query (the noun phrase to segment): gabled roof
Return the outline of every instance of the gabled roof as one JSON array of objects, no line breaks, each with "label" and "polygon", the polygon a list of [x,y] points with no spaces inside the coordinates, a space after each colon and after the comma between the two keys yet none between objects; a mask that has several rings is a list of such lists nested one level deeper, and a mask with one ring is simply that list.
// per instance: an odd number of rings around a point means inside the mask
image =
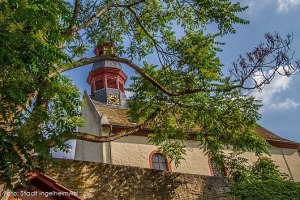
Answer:
[{"label": "gabled roof", "polygon": [[[65,187],[58,182],[58,181],[54,179],[49,176],[41,174],[38,172],[34,173],[32,173],[29,178],[32,184],[33,185],[37,187],[42,188],[44,192],[49,192],[52,194],[53,194],[54,199],[77,200],[82,200],[82,198],[80,198],[76,192],[72,191],[66,187]],[[45,198],[46,200],[48,197]],[[43,198],[41,198],[41,199],[45,199]]]},{"label": "gabled roof", "polygon": [[300,144],[294,141],[289,140],[281,137],[267,129],[259,125],[258,124],[257,133],[263,137],[273,146],[275,146],[280,148],[284,148],[297,149],[299,152],[300,150]]},{"label": "gabled roof", "polygon": [[267,129],[259,125],[258,124],[257,133],[263,137],[267,140],[278,140],[288,142],[293,142],[291,141],[281,137]]},{"label": "gabled roof", "polygon": [[[8,193],[4,193],[4,197],[3,195],[2,199],[0,194],[1,199],[15,200],[19,199],[24,200],[30,200],[34,199],[41,200],[50,200],[84,200],[78,196],[77,192],[75,192],[67,188],[62,185],[56,180],[52,178],[49,176],[42,174],[38,172],[34,172],[27,175],[27,179],[30,180],[30,184],[28,188],[27,189],[23,187],[20,186],[13,191],[18,195],[18,197],[14,197],[12,193],[6,192]],[[4,188],[0,188],[0,192],[4,192],[1,190]]]},{"label": "gabled roof", "polygon": [[136,123],[132,122],[129,120],[129,116],[127,115],[128,109],[118,106],[109,106],[99,102],[92,100],[93,104],[94,102],[95,107],[99,113],[103,114],[107,119],[110,124],[114,126],[126,126],[131,127],[136,125]]},{"label": "gabled roof", "polygon": [[[130,120],[128,114],[128,109],[118,106],[109,106],[99,102],[92,100],[92,102],[98,112],[99,113],[103,114],[107,119],[110,125],[111,125],[119,130],[120,127],[126,128],[132,127],[136,125],[137,124],[131,121]],[[267,129],[259,125],[258,125],[257,129],[257,133],[261,136],[265,138],[271,145],[282,148],[289,148],[296,149],[300,151],[300,144],[298,143],[281,137]],[[139,135],[145,135],[145,131],[143,134],[136,134]],[[146,134],[150,132],[146,131]]]}]

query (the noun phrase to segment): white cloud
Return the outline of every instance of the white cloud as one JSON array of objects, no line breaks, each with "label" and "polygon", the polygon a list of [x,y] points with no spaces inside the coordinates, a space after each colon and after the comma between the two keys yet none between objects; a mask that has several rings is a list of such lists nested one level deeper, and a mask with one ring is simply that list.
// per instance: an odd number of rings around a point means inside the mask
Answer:
[{"label": "white cloud", "polygon": [[[248,11],[251,15],[252,14],[256,13],[266,8],[270,8],[271,4],[272,4],[275,6],[276,1],[272,0],[247,0],[244,4],[248,6]],[[300,6],[300,0],[277,0],[277,4],[276,9],[278,13],[284,13],[288,12],[292,9],[296,9],[299,4]]]},{"label": "white cloud", "polygon": [[296,6],[300,5],[300,0],[278,0],[277,3],[277,11],[280,12],[287,12],[291,9],[296,7]]},{"label": "white cloud", "polygon": [[[262,112],[267,109],[289,109],[294,108],[298,106],[298,103],[293,100],[289,98],[285,99],[285,101],[281,102],[274,102],[280,100],[280,93],[288,89],[291,83],[292,79],[291,77],[283,76],[281,76],[277,74],[270,84],[266,85],[261,92],[257,91],[253,92],[252,95],[257,99],[262,101],[263,107],[261,110]],[[256,74],[255,78],[258,83],[263,80],[261,74]],[[283,68],[279,68],[279,71],[283,71]],[[267,72],[272,74],[272,71]]]},{"label": "white cloud", "polygon": [[287,98],[285,101],[275,104],[271,104],[269,107],[269,109],[273,109],[277,110],[282,109],[290,109],[295,108],[300,104],[291,99]]},{"label": "white cloud", "polygon": [[125,91],[126,98],[128,98],[132,97],[134,93],[130,91],[126,90]]},{"label": "white cloud", "polygon": [[[290,82],[291,82],[291,78],[285,76],[281,76],[277,75],[271,82],[271,83],[265,86],[261,92],[257,91],[254,92],[253,95],[257,99],[262,100],[262,103],[265,105],[269,105],[274,97],[274,95],[283,91],[289,88]],[[259,83],[263,80],[261,75],[257,73],[255,78],[258,83]]]},{"label": "white cloud", "polygon": [[273,1],[269,0],[259,0],[261,1],[255,0],[249,0],[251,1],[247,1],[247,3],[245,3],[248,7],[248,12],[251,14],[256,13],[261,10],[265,7],[271,2]]}]

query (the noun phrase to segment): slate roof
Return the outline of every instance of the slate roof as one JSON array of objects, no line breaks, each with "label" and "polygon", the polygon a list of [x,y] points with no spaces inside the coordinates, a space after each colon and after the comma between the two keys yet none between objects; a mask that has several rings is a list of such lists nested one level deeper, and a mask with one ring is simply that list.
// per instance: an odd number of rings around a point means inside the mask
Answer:
[{"label": "slate roof", "polygon": [[[137,124],[131,121],[130,121],[129,117],[127,113],[128,109],[123,107],[117,106],[108,106],[102,103],[92,100],[95,107],[99,113],[104,115],[108,120],[109,124],[116,127],[125,127],[123,128],[129,127],[127,128],[132,127],[136,125]],[[289,148],[296,148],[300,151],[300,144],[296,142],[283,138],[279,136],[267,129],[259,125],[258,125],[257,129],[257,133],[266,139],[271,145],[281,147],[287,146],[285,145],[282,146],[282,144],[287,144],[292,145],[294,146],[289,146]],[[280,143],[280,145],[277,144]]]}]

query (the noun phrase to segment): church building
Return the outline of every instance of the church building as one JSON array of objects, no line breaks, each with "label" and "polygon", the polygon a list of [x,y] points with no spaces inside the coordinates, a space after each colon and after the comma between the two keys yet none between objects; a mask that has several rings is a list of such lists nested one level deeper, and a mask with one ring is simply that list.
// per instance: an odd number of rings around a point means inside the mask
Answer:
[{"label": "church building", "polygon": [[[112,142],[102,143],[94,143],[86,141],[77,140],[76,142],[74,159],[86,161],[106,163],[117,165],[133,166],[143,168],[148,168],[183,173],[205,175],[212,176],[217,175],[214,165],[198,146],[198,142],[191,140],[186,143],[186,153],[185,158],[176,168],[174,163],[171,163],[169,158],[164,156],[157,151],[157,147],[148,142],[147,136],[152,130],[145,128],[138,132],[129,136],[118,139]],[[93,64],[92,69],[89,74],[87,80],[91,88],[91,94],[84,93],[84,105],[82,112],[85,122],[84,126],[79,128],[80,131],[90,133],[99,136],[107,136],[112,135],[118,131],[127,129],[137,125],[128,119],[127,112],[126,97],[124,87],[127,77],[123,71],[120,63],[111,61],[100,61]],[[256,131],[267,140],[271,146],[269,150],[270,157],[283,173],[287,174],[292,180],[300,182],[300,144],[283,138],[260,126]],[[95,48],[95,52],[96,56],[101,56],[107,51],[113,51],[112,47],[103,45]],[[254,153],[247,152],[243,155],[251,162],[255,162],[257,158]]]}]

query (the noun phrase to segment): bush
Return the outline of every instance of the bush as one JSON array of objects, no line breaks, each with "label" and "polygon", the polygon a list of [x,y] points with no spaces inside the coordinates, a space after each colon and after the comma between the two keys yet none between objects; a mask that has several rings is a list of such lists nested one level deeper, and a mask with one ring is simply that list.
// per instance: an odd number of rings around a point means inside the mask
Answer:
[{"label": "bush", "polygon": [[300,198],[300,183],[290,182],[292,181],[276,180],[255,180],[253,181],[247,181],[233,184],[231,190],[232,195],[237,199],[246,200],[299,200]]}]

